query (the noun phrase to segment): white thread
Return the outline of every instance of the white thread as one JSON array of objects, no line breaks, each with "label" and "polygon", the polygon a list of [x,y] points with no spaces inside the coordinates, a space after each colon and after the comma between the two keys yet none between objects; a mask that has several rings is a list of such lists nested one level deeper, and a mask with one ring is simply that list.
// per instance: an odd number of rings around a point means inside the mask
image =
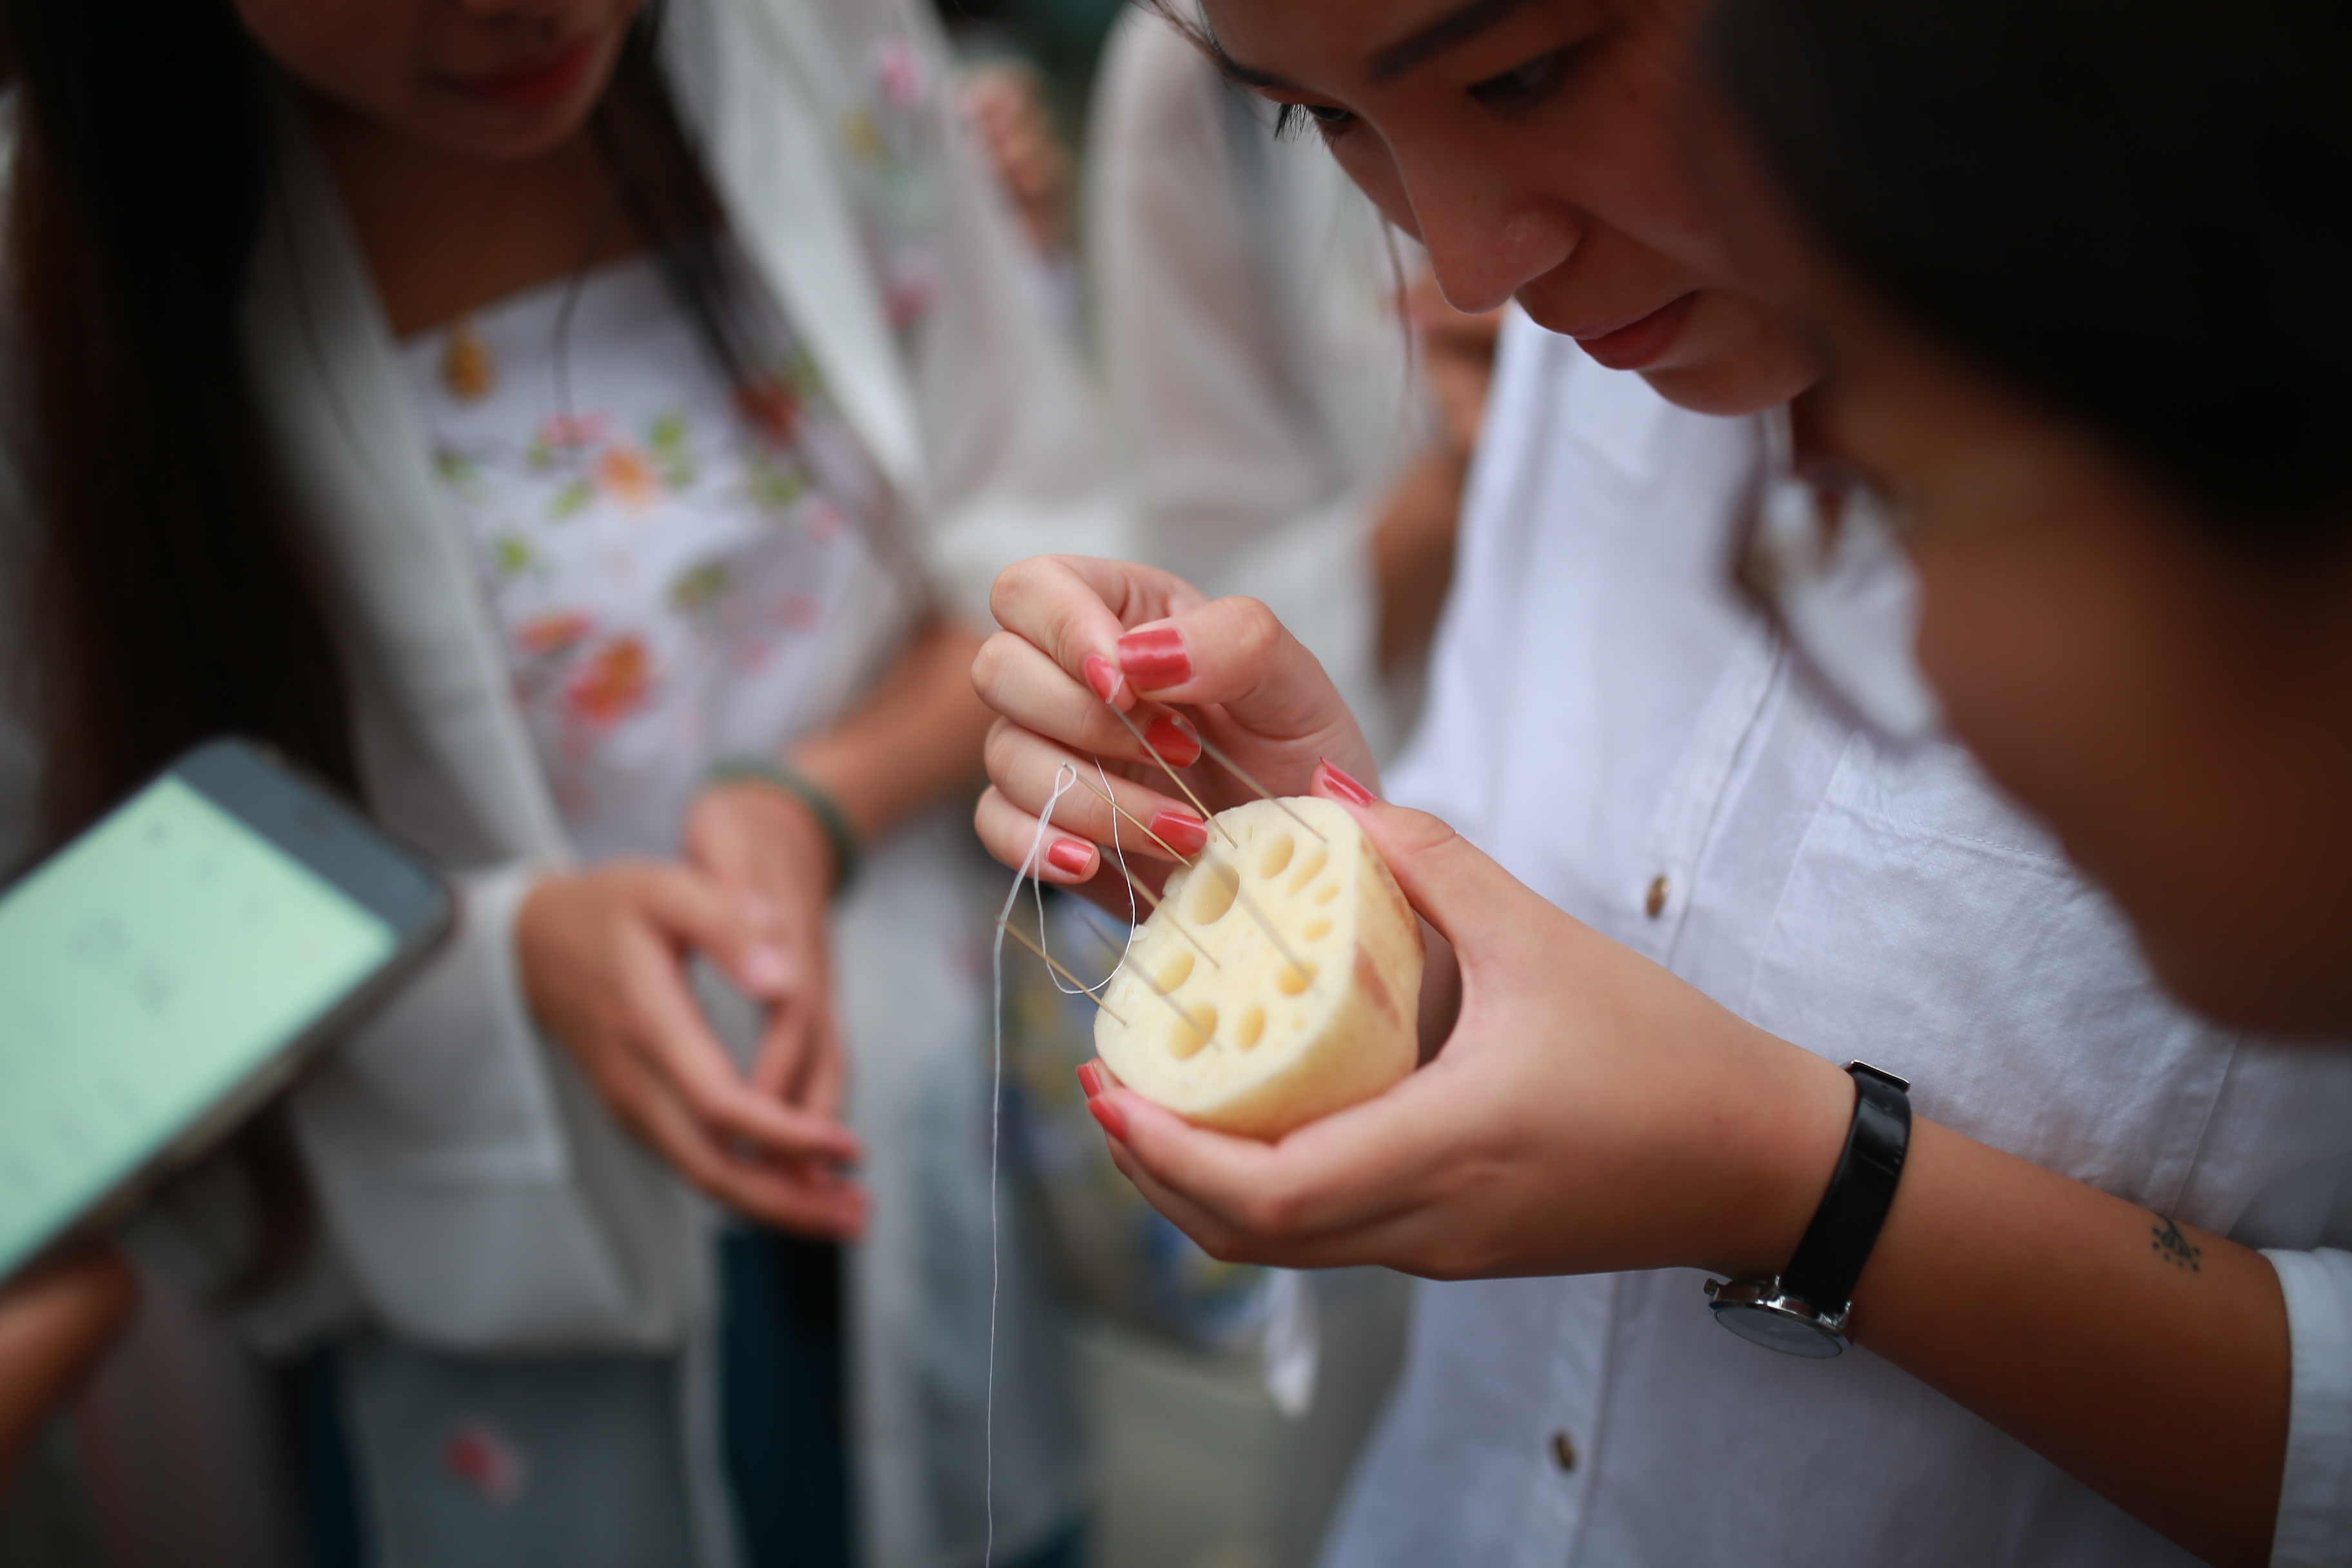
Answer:
[{"label": "white thread", "polygon": [[[1118,944],[1121,956],[1109,974],[1093,985],[1067,984],[1048,961],[1048,979],[1065,995],[1087,995],[1099,1002],[1100,994],[1118,974],[1127,951],[1136,939],[1141,914],[1124,856],[1118,816],[1115,811],[1111,818],[1113,853],[1121,868],[1130,910],[1129,931],[1125,944]],[[1051,950],[1042,895],[1043,882],[1034,874],[1036,847],[1033,844],[1032,857],[1016,877],[1013,897],[1016,901],[1021,880],[1029,880],[1037,911],[1038,928],[1037,948],[1041,956]],[[1055,772],[1056,784],[1039,825],[1039,838],[1050,823],[1052,812],[1066,791],[1078,784],[1073,764],[1065,763]],[[1109,793],[1109,780],[1098,758],[1096,763],[1107,797]],[[1064,773],[1072,775],[1064,783]]]},{"label": "white thread", "polygon": [[[991,1226],[991,1289],[983,1426],[984,1462],[984,1566],[993,1563],[993,1393],[1001,1267],[998,1199],[1003,1078],[1003,950],[1005,930],[1025,880],[1033,884],[1038,911],[1040,952],[1049,950],[1038,868],[1054,813],[1063,796],[1080,784],[1076,765],[1066,762],[1056,770],[1054,787],[1039,820],[1029,853],[1018,868],[995,927],[992,950],[993,995],[989,1201]],[[1062,994],[1094,995],[1115,980],[1120,965],[1115,965],[1111,974],[1093,987],[1066,988],[1048,967],[1049,977]],[[1123,870],[1126,867],[1115,813],[1113,824],[1114,848]],[[1130,883],[1130,946],[1134,938],[1136,904]]]}]

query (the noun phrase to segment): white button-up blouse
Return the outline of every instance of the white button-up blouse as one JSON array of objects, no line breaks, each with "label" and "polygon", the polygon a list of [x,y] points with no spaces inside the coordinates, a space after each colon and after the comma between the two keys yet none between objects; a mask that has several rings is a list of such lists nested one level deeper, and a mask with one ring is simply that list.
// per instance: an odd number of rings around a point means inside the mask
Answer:
[{"label": "white button-up blouse", "polygon": [[[1544,895],[1769,1029],[1840,1061],[1858,1056],[1910,1079],[1920,1113],[2074,1178],[2220,1233],[2255,1220],[2258,1243],[2307,1248],[2337,1237],[2331,1202],[2281,1201],[2322,1189],[2352,1152],[2352,1053],[2276,1047],[2202,1024],[2158,994],[2117,912],[1948,745],[1890,753],[1825,709],[1727,586],[1726,521],[1759,455],[1757,422],[1692,416],[1518,317],[1510,325],[1467,510],[1457,586],[1440,632],[1426,721],[1391,781],[1394,797],[1441,814]],[[1713,1324],[1694,1270],[1423,1285],[1406,1371],[1326,1551],[1327,1565],[1529,1564],[2166,1563],[2187,1556],[2038,1456],[1864,1349],[1826,1363],[1770,1355]],[[2297,1488],[2343,1489],[2313,1468],[2347,1448],[2338,1376],[2335,1444],[2305,1436],[2320,1390],[2297,1345]],[[2031,1311],[2031,1303],[1986,1300],[1986,1312]]]}]

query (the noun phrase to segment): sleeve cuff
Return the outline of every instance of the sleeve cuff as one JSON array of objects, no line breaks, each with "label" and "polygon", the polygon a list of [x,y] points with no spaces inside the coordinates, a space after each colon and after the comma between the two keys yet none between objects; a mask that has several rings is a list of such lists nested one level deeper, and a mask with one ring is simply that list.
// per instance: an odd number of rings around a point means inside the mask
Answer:
[{"label": "sleeve cuff", "polygon": [[2291,1345],[2292,1387],[2289,1440],[2271,1561],[2275,1568],[2307,1568],[2352,1563],[2352,1252],[2326,1249],[2307,1252],[2264,1250],[2279,1279],[2287,1309]]}]

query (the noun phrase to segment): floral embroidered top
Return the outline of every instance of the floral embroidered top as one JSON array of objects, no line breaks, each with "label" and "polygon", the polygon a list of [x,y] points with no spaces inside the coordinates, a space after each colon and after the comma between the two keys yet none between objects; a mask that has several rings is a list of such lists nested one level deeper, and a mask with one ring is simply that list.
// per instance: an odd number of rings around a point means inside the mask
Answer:
[{"label": "floral embroidered top", "polygon": [[774,754],[791,737],[824,721],[840,698],[840,638],[866,637],[873,616],[843,625],[862,578],[877,574],[876,529],[886,526],[890,497],[853,432],[830,405],[812,361],[773,327],[775,380],[759,420],[749,416],[651,258],[637,258],[515,295],[477,316],[471,325],[493,372],[486,395],[461,399],[444,373],[447,333],[425,332],[402,346],[433,445],[436,469],[472,540],[521,708],[559,807],[583,857],[674,852],[684,812],[709,765],[730,756]]}]

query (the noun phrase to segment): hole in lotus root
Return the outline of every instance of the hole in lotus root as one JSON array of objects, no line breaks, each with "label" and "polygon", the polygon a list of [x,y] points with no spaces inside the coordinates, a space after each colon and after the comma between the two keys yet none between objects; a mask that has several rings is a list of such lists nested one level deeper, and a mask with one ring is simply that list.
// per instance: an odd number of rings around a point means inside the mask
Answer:
[{"label": "hole in lotus root", "polygon": [[1282,832],[1272,838],[1261,854],[1257,873],[1263,878],[1270,879],[1278,876],[1291,861],[1295,849],[1295,840],[1289,833]]},{"label": "hole in lotus root", "polygon": [[1189,916],[1197,926],[1207,926],[1223,918],[1234,904],[1239,879],[1233,868],[1220,860],[1203,863],[1192,879],[1186,898]]},{"label": "hole in lotus root", "polygon": [[1189,1059],[1208,1044],[1216,1027],[1217,1013],[1213,1005],[1194,1002],[1183,1008],[1184,1017],[1173,1023],[1168,1040],[1168,1049],[1179,1059]]}]

